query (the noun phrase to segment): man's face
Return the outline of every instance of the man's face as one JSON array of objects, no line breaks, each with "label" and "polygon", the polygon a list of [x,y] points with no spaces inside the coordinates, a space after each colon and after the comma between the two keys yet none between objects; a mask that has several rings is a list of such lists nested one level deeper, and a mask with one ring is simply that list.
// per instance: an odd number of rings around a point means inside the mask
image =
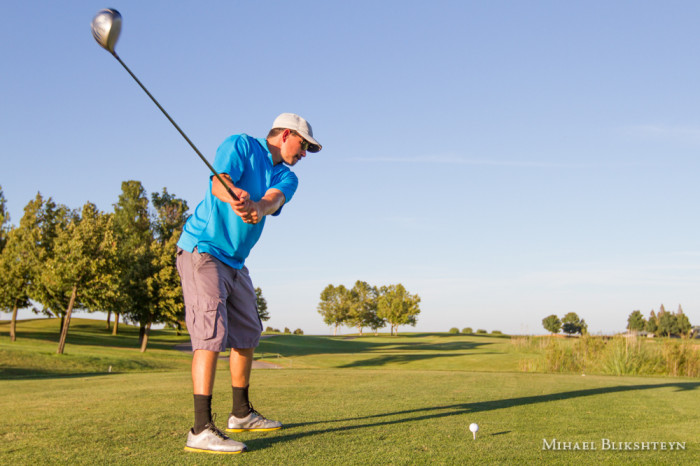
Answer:
[{"label": "man's face", "polygon": [[296,164],[301,159],[306,156],[306,151],[308,148],[308,143],[299,135],[295,132],[290,130],[285,130],[283,137],[283,142],[281,148],[281,156],[285,164],[292,166]]}]

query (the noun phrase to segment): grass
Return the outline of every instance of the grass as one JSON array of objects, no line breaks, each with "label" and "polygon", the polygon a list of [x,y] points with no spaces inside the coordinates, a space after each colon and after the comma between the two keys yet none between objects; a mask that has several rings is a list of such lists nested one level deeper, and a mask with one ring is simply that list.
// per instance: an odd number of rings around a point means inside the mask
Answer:
[{"label": "grass", "polygon": [[[165,331],[152,350],[139,354],[133,334],[116,346],[86,323],[82,343],[69,343],[67,357],[95,358],[99,361],[149,361],[155,368],[137,367],[113,374],[90,370],[52,374],[46,366],[41,377],[17,374],[0,382],[1,439],[0,460],[2,464],[252,464],[557,464],[696,464],[700,449],[700,378],[586,376],[516,372],[520,355],[508,349],[508,340],[483,336],[411,335],[393,338],[383,336],[348,339],[340,337],[280,336],[263,340],[260,352],[278,353],[294,367],[290,370],[254,370],[251,396],[258,410],[286,425],[281,431],[238,434],[234,438],[246,442],[251,451],[231,458],[183,452],[185,434],[191,423],[192,402],[188,355],[168,349],[181,340]],[[686,451],[602,451],[603,438],[618,442],[686,442]],[[221,425],[230,409],[231,397],[225,364],[220,364],[213,404]],[[22,343],[25,323],[19,324],[19,341],[11,343],[0,323],[0,351],[21,343],[13,352],[35,354],[32,345],[47,345],[42,351],[55,351],[55,343],[38,338]],[[543,439],[575,442],[595,442],[597,451],[543,451]],[[475,442],[467,428],[470,422],[478,423],[481,429]]]}]

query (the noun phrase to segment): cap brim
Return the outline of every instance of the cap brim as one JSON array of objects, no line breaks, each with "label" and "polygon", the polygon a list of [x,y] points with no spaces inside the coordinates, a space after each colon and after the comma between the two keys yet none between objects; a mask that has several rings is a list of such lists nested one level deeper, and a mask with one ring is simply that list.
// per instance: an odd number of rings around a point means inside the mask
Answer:
[{"label": "cap brim", "polygon": [[300,133],[303,138],[310,144],[308,149],[306,150],[309,152],[316,153],[322,150],[322,145],[312,137],[310,135],[306,134],[302,134],[298,131],[296,132]]}]

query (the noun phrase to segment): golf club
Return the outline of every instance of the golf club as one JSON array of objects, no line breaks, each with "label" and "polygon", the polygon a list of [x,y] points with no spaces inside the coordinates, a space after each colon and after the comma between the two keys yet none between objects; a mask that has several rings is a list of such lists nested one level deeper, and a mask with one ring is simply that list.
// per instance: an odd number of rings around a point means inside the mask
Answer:
[{"label": "golf club", "polygon": [[93,19],[91,25],[93,35],[98,44],[113,55],[117,60],[138,84],[190,145],[218,180],[226,189],[229,194],[234,200],[239,201],[238,197],[233,191],[222,179],[219,174],[212,166],[187,136],[165,110],[115,52],[115,47],[121,31],[122,18],[120,13],[114,9],[104,9],[99,11]]}]

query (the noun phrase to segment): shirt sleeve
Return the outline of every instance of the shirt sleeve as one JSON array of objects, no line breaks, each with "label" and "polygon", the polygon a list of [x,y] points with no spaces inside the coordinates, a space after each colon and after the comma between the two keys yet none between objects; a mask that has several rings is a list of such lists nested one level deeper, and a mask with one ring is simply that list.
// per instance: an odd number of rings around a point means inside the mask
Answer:
[{"label": "shirt sleeve", "polygon": [[228,138],[221,144],[217,150],[215,159],[213,165],[214,169],[218,172],[228,174],[235,185],[239,181],[243,173],[244,167],[244,161],[250,150],[250,144],[248,140],[240,135],[235,135]]},{"label": "shirt sleeve", "polygon": [[[290,202],[298,186],[298,178],[289,168],[280,164],[273,169],[271,184],[270,188],[279,190],[285,195],[285,204]],[[282,207],[271,215],[276,216],[281,213]]]}]

